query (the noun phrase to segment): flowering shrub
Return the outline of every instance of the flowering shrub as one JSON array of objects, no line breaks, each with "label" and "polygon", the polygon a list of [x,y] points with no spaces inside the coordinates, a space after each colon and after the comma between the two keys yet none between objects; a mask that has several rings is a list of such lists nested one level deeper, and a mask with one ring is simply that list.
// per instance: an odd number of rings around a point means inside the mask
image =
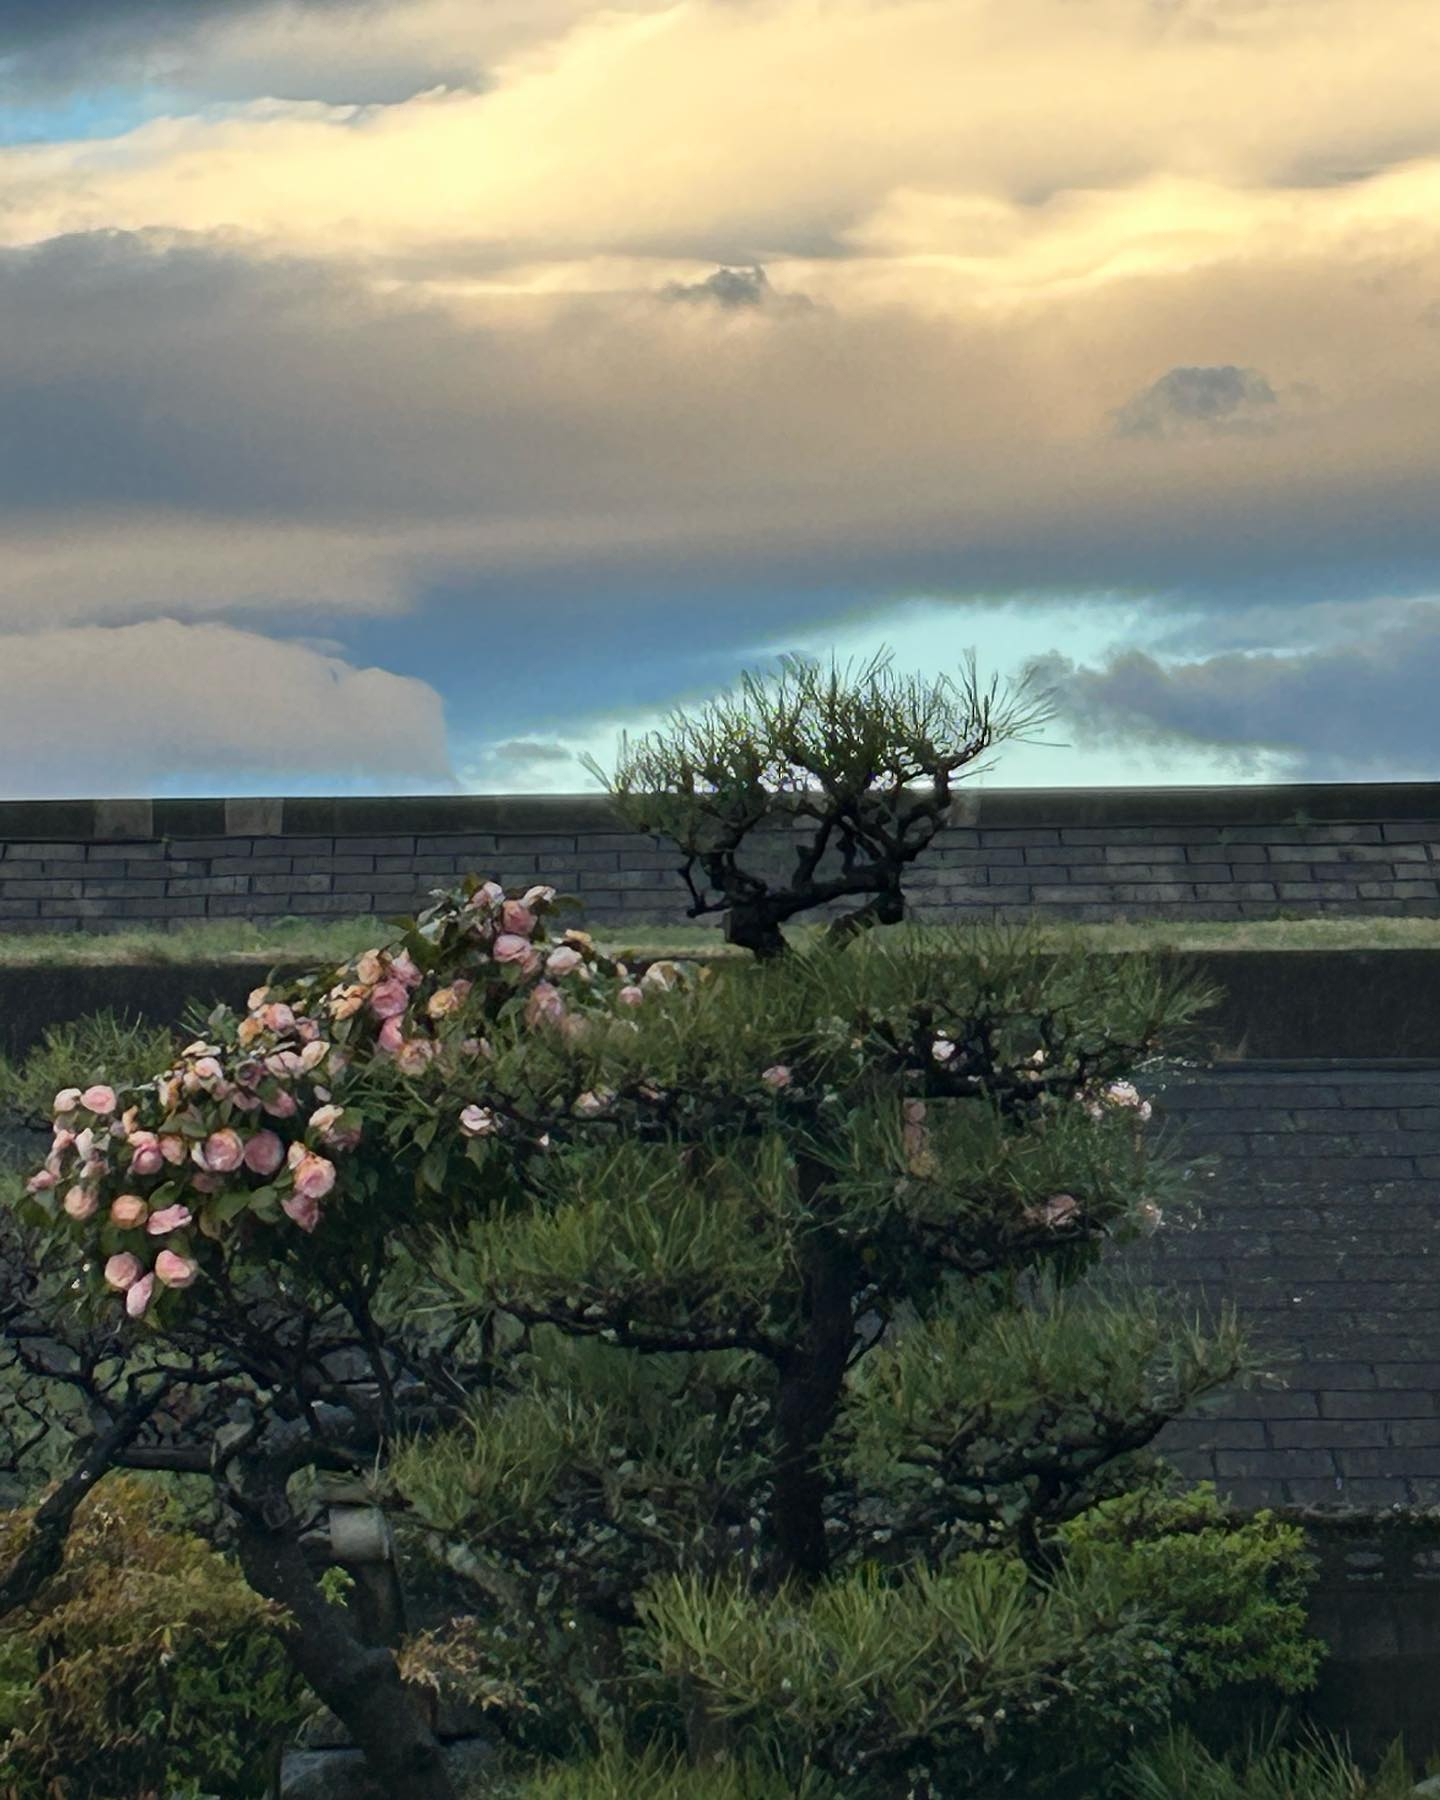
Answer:
[{"label": "flowering shrub", "polygon": [[[529,1029],[551,1026],[573,1041],[596,1013],[622,1018],[651,992],[684,980],[677,964],[656,964],[642,979],[597,951],[587,932],[571,929],[547,949],[544,916],[558,903],[555,888],[539,884],[512,898],[496,882],[471,880],[433,904],[395,944],[373,948],[337,968],[253,990],[243,1016],[222,1007],[210,1015],[208,1035],[189,1044],[163,1074],[119,1091],[103,1083],[67,1087],[55,1095],[52,1152],[26,1185],[32,1216],[68,1233],[80,1257],[80,1292],[162,1325],[185,1291],[207,1280],[237,1252],[274,1256],[276,1234],[314,1234],[325,1218],[357,1214],[375,1194],[375,1166],[388,1152],[362,1102],[362,1081],[382,1064],[419,1090],[440,1091],[495,1054],[483,1032],[517,1013]],[[446,1122],[462,1139],[489,1136],[503,1126],[494,1110],[471,1103]],[[603,1108],[603,1096],[584,1095],[580,1117]],[[442,1121],[416,1131],[425,1148]]]}]

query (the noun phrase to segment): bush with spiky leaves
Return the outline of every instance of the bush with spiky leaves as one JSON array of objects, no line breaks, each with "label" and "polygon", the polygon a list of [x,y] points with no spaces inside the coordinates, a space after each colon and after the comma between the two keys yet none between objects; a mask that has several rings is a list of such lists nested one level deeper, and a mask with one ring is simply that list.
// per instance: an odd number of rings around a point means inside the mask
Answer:
[{"label": "bush with spiky leaves", "polygon": [[[416,1540],[468,1587],[494,1715],[513,1745],[645,1791],[668,1756],[742,1794],[752,1766],[855,1797],[1065,1792],[1167,1716],[1198,1678],[1305,1683],[1309,1669],[1290,1597],[1299,1547],[1236,1540],[1271,1605],[1221,1583],[1136,1575],[1137,1561],[1066,1537],[1100,1503],[1164,1481],[1149,1444],[1202,1395],[1260,1373],[1231,1312],[1212,1327],[1177,1319],[1156,1291],[1116,1278],[1080,1289],[1108,1247],[1152,1228],[1180,1204],[1180,1178],[1145,1152],[1146,1103],[1127,1080],[1208,1001],[1140,959],[1041,961],[1031,932],[921,940],[902,929],[842,955],[825,948],[661,995],[642,1015],[535,1054],[527,1077],[586,1097],[481,1222],[455,1230],[422,1273],[418,1302],[457,1324],[484,1318],[508,1352],[461,1427],[401,1451],[389,1473]],[[1263,1617],[1284,1645],[1267,1659],[1223,1628]],[[534,1794],[581,1792],[552,1768]]]},{"label": "bush with spiky leaves", "polygon": [[[840,898],[866,896],[864,905],[834,921],[828,936],[837,943],[875,924],[897,925],[905,917],[903,874],[950,819],[952,777],[995,745],[1003,740],[1032,741],[1025,734],[1054,715],[1046,700],[1027,707],[1022,679],[1014,703],[997,708],[997,683],[981,693],[971,652],[958,690],[947,676],[929,685],[889,678],[890,652],[882,650],[853,682],[833,665],[826,679],[811,661],[784,656],[781,679],[769,686],[750,672],[742,676],[743,701],[720,699],[694,718],[673,714],[669,734],[648,734],[633,748],[625,735],[613,780],[588,755],[580,760],[607,787],[617,811],[633,830],[669,836],[686,854],[681,873],[691,894],[690,918],[723,910],[726,940],[767,958],[785,953],[784,922]],[[745,838],[809,819],[815,824],[810,840],[795,849],[794,872],[786,883],[775,886],[756,860],[757,843],[742,851]],[[692,872],[698,861],[708,887],[698,890]],[[838,853],[840,868],[821,868]]]}]

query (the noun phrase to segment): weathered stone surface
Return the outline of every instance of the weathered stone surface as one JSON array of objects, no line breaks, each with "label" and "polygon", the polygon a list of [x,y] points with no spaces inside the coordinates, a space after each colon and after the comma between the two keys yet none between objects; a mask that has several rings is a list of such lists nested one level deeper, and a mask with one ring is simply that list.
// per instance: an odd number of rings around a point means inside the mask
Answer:
[{"label": "weathered stone surface", "polygon": [[[279,1800],[400,1800],[399,1796],[385,1793],[367,1774],[362,1753],[354,1748],[288,1749],[282,1763]],[[482,1782],[495,1765],[498,1751],[488,1739],[474,1737],[455,1740],[446,1746],[444,1753],[451,1776],[462,1796]]]}]

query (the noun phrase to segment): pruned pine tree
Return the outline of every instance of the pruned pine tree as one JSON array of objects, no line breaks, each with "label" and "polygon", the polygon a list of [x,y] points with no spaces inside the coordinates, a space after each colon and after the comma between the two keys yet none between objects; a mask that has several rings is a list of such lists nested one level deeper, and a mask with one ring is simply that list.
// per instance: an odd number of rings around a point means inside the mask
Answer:
[{"label": "pruned pine tree", "polygon": [[[1103,1560],[1071,1566],[1065,1523],[1146,1480],[1157,1432],[1205,1393],[1258,1373],[1234,1319],[1177,1321],[1156,1290],[1076,1290],[1106,1249],[1179,1200],[1178,1177],[1147,1156],[1135,1108],[1095,1100],[1206,1004],[1143,958],[1039,960],[1028,930],[926,943],[905,929],[840,956],[824,948],[714,978],[599,1038],[498,1059],[495,1090],[568,1086],[577,1114],[488,1216],[446,1243],[415,1302],[485,1324],[508,1351],[462,1429],[417,1443],[391,1467],[406,1529],[467,1586],[486,1699],[529,1772],[515,1790],[528,1796],[902,1796],[1000,1792],[1062,1794],[1061,1772],[1107,1719],[1120,1732],[1164,1716],[1177,1676],[1142,1600],[1112,1583]],[[1044,1742],[1042,1786],[1017,1785],[1028,1745]]]},{"label": "pruned pine tree", "polygon": [[[997,681],[981,692],[971,651],[958,687],[945,675],[932,683],[890,677],[891,652],[881,650],[854,681],[832,663],[828,678],[815,664],[793,655],[781,658],[784,674],[772,684],[744,673],[741,699],[721,698],[693,717],[674,712],[668,732],[647,734],[632,748],[626,733],[613,779],[588,755],[580,760],[606,787],[617,811],[632,830],[668,836],[682,849],[692,919],[723,910],[725,939],[767,959],[787,948],[781,926],[796,915],[849,896],[869,896],[857,909],[833,920],[826,936],[838,943],[875,924],[897,925],[905,918],[904,873],[950,820],[955,772],[981,773],[989,766],[976,760],[1002,741],[1036,741],[1025,735],[1054,716],[1048,695],[1027,702],[1028,673],[1005,703],[997,703]],[[795,845],[793,874],[776,886],[757,863],[752,833],[800,827],[813,820],[810,838]],[[693,872],[698,862],[706,885],[697,887]]]}]

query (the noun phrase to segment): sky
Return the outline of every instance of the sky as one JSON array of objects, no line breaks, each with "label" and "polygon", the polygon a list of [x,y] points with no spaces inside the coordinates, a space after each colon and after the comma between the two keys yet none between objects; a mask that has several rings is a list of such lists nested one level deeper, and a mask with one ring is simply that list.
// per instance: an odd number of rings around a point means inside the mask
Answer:
[{"label": "sky", "polygon": [[888,646],[896,674],[957,677],[972,649],[982,681],[1054,696],[1042,743],[997,745],[979,786],[1034,787],[1440,780],[1440,11],[1431,0],[119,0],[6,0],[0,11],[0,796],[598,791],[579,754],[613,769],[622,731],[637,738],[796,654],[857,667]]}]

